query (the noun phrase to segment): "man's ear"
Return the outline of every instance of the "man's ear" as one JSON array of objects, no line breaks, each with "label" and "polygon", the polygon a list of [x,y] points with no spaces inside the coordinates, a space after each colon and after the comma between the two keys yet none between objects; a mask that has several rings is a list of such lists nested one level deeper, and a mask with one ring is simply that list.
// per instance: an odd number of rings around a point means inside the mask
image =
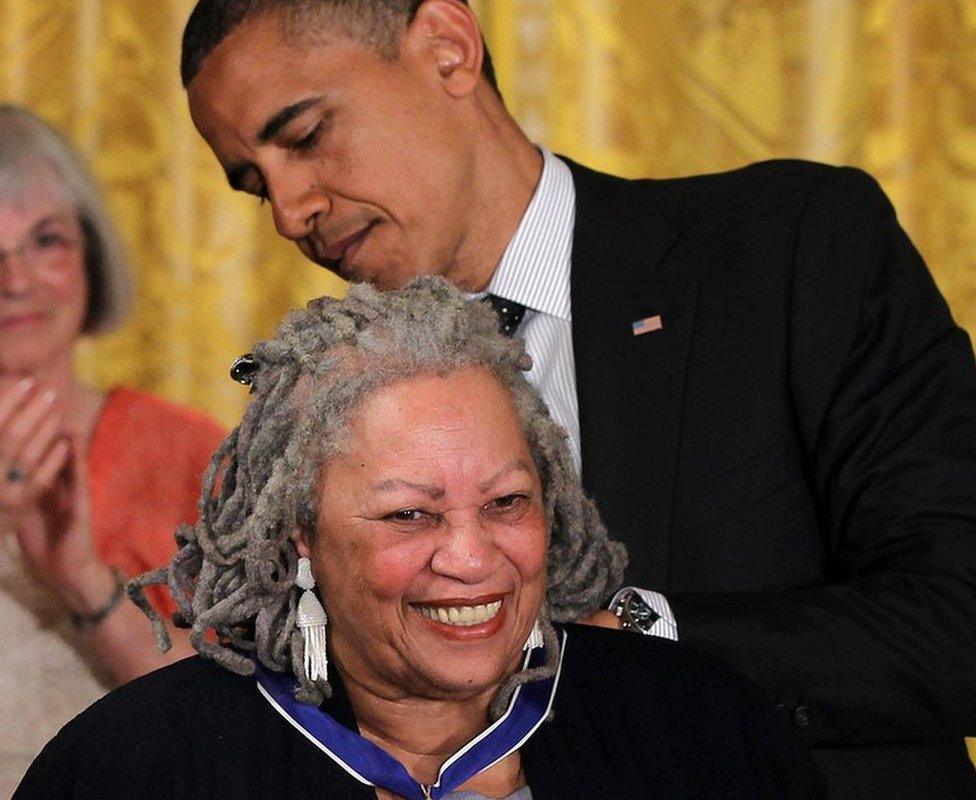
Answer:
[{"label": "man's ear", "polygon": [[302,526],[296,526],[291,535],[292,540],[300,557],[310,558],[311,554],[310,543],[310,537],[307,531]]},{"label": "man's ear", "polygon": [[436,79],[440,80],[446,92],[453,97],[463,97],[473,92],[481,77],[484,48],[482,34],[476,18],[470,8],[457,0],[426,0],[419,7],[401,42],[401,55],[407,54],[420,60],[421,64],[434,71]]}]

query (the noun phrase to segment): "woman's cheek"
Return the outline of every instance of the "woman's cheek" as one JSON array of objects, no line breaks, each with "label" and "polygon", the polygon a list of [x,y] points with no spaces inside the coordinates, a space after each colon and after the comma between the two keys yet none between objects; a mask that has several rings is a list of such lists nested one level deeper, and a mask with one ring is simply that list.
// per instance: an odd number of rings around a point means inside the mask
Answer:
[{"label": "woman's cheek", "polygon": [[367,571],[378,595],[386,599],[398,599],[421,576],[427,573],[432,554],[430,544],[424,541],[424,537],[405,538],[401,541],[378,549],[369,555]]},{"label": "woman's cheek", "polygon": [[540,573],[544,573],[546,567],[548,546],[547,525],[544,513],[540,509],[520,525],[509,530],[506,535],[504,549],[524,579],[536,577]]},{"label": "woman's cheek", "polygon": [[64,271],[49,276],[45,282],[48,296],[58,309],[58,314],[62,323],[78,329],[75,333],[79,333],[86,314],[88,302],[88,289],[83,262]]}]

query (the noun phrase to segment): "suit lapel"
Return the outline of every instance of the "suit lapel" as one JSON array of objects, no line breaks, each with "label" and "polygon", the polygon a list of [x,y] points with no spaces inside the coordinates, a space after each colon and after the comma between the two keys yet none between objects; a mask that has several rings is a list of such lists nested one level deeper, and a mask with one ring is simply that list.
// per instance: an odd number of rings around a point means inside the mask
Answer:
[{"label": "suit lapel", "polygon": [[[631,554],[627,580],[649,588],[668,589],[670,527],[681,426],[685,371],[697,303],[697,283],[671,267],[680,262],[668,254],[678,237],[676,229],[655,209],[642,185],[599,174],[571,163],[577,194],[571,285],[574,353],[579,404],[584,484],[597,503],[612,535],[626,543]],[[663,329],[634,336],[632,322],[660,314]]]}]

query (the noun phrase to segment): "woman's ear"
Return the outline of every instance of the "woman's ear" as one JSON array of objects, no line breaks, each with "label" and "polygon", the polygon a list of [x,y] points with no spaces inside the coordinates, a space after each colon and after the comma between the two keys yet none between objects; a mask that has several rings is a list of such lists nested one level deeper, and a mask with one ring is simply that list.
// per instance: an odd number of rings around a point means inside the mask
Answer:
[{"label": "woman's ear", "polygon": [[296,526],[291,535],[292,540],[300,557],[311,558],[310,536],[306,529],[300,526]]}]

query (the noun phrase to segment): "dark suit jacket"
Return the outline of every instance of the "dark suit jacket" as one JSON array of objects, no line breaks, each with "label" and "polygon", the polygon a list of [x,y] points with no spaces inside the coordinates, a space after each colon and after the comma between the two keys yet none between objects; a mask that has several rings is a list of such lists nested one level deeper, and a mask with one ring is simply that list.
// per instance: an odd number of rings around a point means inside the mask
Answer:
[{"label": "dark suit jacket", "polygon": [[[976,733],[976,372],[968,336],[953,323],[945,303],[878,185],[862,172],[799,162],[769,162],[725,174],[664,181],[625,181],[571,164],[577,191],[577,219],[573,250],[572,307],[584,479],[613,535],[625,541],[631,554],[628,582],[665,592],[674,610],[682,641],[719,656],[761,685],[804,734],[836,798],[973,798],[976,781],[961,738]],[[630,322],[660,313],[664,330],[634,337]]]},{"label": "dark suit jacket", "polygon": [[[803,748],[794,742],[786,725],[754,689],[729,670],[672,642],[626,636],[601,629],[569,626],[569,637],[552,716],[522,748],[523,766],[535,800],[616,800],[812,800],[825,797],[821,781]],[[65,727],[34,762],[13,800],[191,800],[272,800],[375,799],[373,790],[355,781],[286,721],[258,694],[254,679],[233,675],[195,656],[130,683],[101,700]],[[335,718],[355,731],[355,717],[339,680],[327,708]],[[638,697],[628,691],[634,684],[643,687]]]}]

